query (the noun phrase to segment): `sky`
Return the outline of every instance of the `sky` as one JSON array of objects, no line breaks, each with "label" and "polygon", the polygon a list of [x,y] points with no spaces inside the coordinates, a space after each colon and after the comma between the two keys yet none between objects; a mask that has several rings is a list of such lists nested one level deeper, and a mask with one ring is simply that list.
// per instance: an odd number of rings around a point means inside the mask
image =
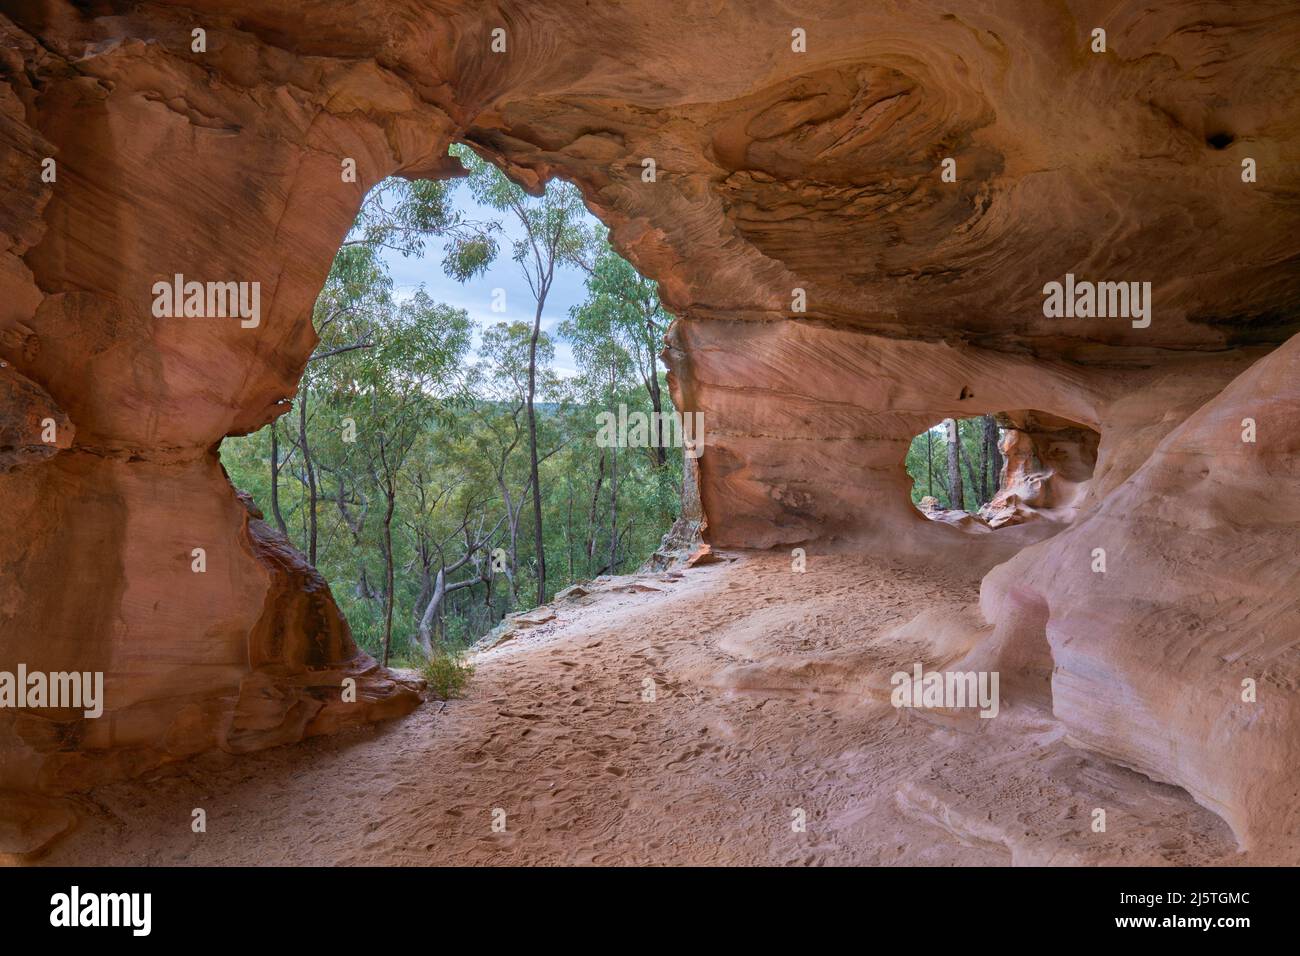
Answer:
[{"label": "sky", "polygon": [[[520,268],[510,257],[512,240],[522,237],[522,230],[512,216],[502,218],[504,230],[497,259],[486,273],[462,284],[446,276],[441,266],[444,243],[440,240],[428,241],[422,257],[403,257],[399,251],[381,249],[381,257],[388,266],[398,298],[410,297],[422,284],[433,299],[465,310],[479,329],[501,322],[525,322],[531,326],[535,310],[534,299]],[[555,364],[557,372],[563,376],[576,375],[576,365],[569,344],[558,339],[558,325],[567,319],[570,308],[586,299],[585,274],[570,265],[557,270],[542,318],[542,329],[551,335],[555,345]],[[475,202],[464,186],[453,191],[453,205],[468,218],[481,221],[502,216],[498,212]],[[497,287],[505,290],[505,312],[492,312],[492,292]],[[587,223],[604,235],[605,227],[587,213]]]}]

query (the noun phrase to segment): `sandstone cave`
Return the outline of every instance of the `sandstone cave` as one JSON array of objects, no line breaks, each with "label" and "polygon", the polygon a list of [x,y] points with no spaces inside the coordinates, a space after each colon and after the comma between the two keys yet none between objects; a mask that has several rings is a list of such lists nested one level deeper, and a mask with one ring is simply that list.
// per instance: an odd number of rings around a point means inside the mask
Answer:
[{"label": "sandstone cave", "polygon": [[[1300,518],[1300,11],[1285,3],[833,4],[802,16],[786,4],[514,3],[12,0],[0,13],[0,503],[0,672],[101,674],[103,714],[11,701],[0,709],[0,851],[8,862],[65,864],[1284,864],[1300,863],[1300,562],[1295,545]],[[999,675],[1000,709],[989,720],[966,707],[891,707],[891,677],[914,669]],[[591,412],[621,405],[701,416],[702,446],[596,447]],[[259,290],[257,320],[164,318],[152,289],[177,276]],[[495,326],[488,269],[518,266],[535,296]],[[461,691],[439,695],[435,651],[455,640],[474,671]],[[1051,313],[1044,289],[1078,279],[1107,308]],[[967,442],[954,459],[968,495],[955,502],[941,447],[947,420]],[[437,232],[424,260],[364,252]],[[380,274],[398,261],[428,265],[408,289]],[[367,234],[366,206],[387,194],[394,204]],[[389,324],[355,325],[357,302]],[[197,807],[210,823],[201,839],[187,825]],[[516,225],[483,229],[474,208]]]},{"label": "sandstone cave", "polygon": [[1092,428],[1036,410],[981,415],[977,418],[949,418],[935,424],[911,439],[904,465],[912,479],[911,500],[928,518],[950,524],[960,529],[980,532],[1031,522],[1042,522],[1054,530],[1070,523],[1083,507],[1096,463],[1100,435]]}]

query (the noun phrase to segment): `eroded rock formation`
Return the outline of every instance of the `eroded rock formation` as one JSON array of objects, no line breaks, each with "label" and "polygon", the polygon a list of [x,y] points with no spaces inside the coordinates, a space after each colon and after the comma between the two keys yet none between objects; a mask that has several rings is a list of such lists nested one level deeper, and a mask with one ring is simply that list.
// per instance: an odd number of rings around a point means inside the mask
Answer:
[{"label": "eroded rock formation", "polygon": [[[678,317],[667,350],[677,406],[706,414],[699,487],[709,539],[720,546],[855,548],[990,568],[983,601],[991,629],[1050,653],[1053,709],[1079,743],[1187,790],[1230,822],[1244,845],[1296,830],[1296,589],[1295,342],[1269,355],[1300,328],[1300,119],[1296,112],[1300,16],[1289,3],[902,3],[660,3],[474,3],[199,0],[173,4],[18,0],[0,20],[0,493],[10,531],[0,543],[0,665],[105,670],[109,710],[99,722],[0,714],[0,788],[71,787],[214,745],[243,750],[410,708],[415,697],[357,653],[321,579],[247,511],[220,470],[218,444],[283,414],[312,347],[311,302],[366,190],[387,175],[451,176],[448,143],[469,142],[531,189],[558,175],[573,180]],[[1098,431],[1096,464],[1067,533],[1034,521],[974,537],[926,520],[909,504],[902,462],[908,439],[939,418],[1027,409]],[[178,274],[204,281],[260,281],[261,322],[154,319],[151,287]],[[1092,281],[1151,282],[1152,320],[1045,318],[1041,289],[1068,273]],[[345,712],[327,701],[343,675],[356,675],[368,702]],[[1260,682],[1256,704],[1233,698],[1245,676]],[[208,572],[190,571],[194,547],[206,548]],[[1096,547],[1110,555],[1104,576],[1089,568]],[[1259,422],[1258,442],[1240,439],[1246,417]],[[1093,28],[1106,30],[1106,53],[1091,51]],[[351,157],[359,181],[342,181],[340,160]],[[506,51],[492,53],[492,30],[505,30]],[[791,49],[794,29],[806,30],[806,53]]]},{"label": "eroded rock formation", "polygon": [[1050,415],[1030,410],[997,415],[997,421],[1002,433],[999,449],[1003,461],[998,492],[980,509],[979,516],[993,528],[1034,520],[1049,520],[1064,524],[1072,521],[1081,505],[1087,502],[1087,487],[1096,465],[1099,436],[1093,429]]}]

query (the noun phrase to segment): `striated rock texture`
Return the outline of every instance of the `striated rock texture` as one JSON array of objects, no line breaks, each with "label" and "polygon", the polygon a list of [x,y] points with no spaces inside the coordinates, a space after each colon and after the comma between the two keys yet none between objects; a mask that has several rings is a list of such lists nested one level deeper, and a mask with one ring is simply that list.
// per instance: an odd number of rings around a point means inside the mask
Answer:
[{"label": "striated rock texture", "polygon": [[1044,519],[1067,523],[1075,517],[1079,505],[1086,500],[1086,490],[1096,464],[1099,436],[1096,431],[1061,418],[1033,411],[1007,412],[996,417],[1003,432],[999,447],[1003,462],[998,493],[980,511],[980,517],[996,528],[1031,520]]},{"label": "striated rock texture", "polygon": [[[1051,612],[1042,629],[1055,664],[1052,686],[1054,710],[1077,742],[1162,781],[1177,783],[1229,823],[1243,843],[1260,845],[1294,839],[1300,831],[1300,567],[1295,552],[1300,506],[1295,494],[1300,471],[1300,337],[1254,365],[1170,432],[1135,472],[1071,528],[1043,543],[1029,548],[985,577],[981,603],[990,620],[1016,613],[1016,604],[1037,603]],[[1241,441],[1246,418],[1270,430],[1253,443]],[[1093,572],[1094,548],[1106,551],[1106,573]]]},{"label": "striated rock texture", "polygon": [[[1295,832],[1300,558],[1281,544],[1296,532],[1294,344],[1272,353],[1300,329],[1300,13],[1288,2],[899,2],[507,2],[190,0],[183,4],[18,0],[0,23],[0,497],[13,533],[0,540],[0,666],[103,668],[109,677],[108,714],[97,722],[0,715],[0,787],[69,787],[214,745],[244,750],[408,709],[415,697],[357,654],[321,580],[241,504],[219,467],[218,443],[282,415],[313,344],[310,304],[366,190],[386,175],[452,176],[447,144],[469,142],[531,189],[558,175],[573,180],[677,316],[666,351],[678,407],[704,412],[707,438],[697,480],[709,541],[722,546],[853,548],[990,569],[983,604],[991,625],[1051,652],[1053,708],[1078,743],[1188,790],[1230,822],[1244,845]],[[975,536],[923,518],[908,502],[903,458],[909,438],[942,417],[1030,410],[1098,432],[1091,480],[1074,477],[1061,521],[1029,521]],[[178,273],[197,280],[261,282],[261,322],[154,319],[151,286]],[[1044,318],[1042,287],[1069,274],[1088,281],[1151,282],[1149,326],[1122,318]],[[330,700],[342,674],[356,674],[367,702],[344,712]],[[1240,703],[1223,689],[1257,674],[1259,700]],[[1259,441],[1241,441],[1243,417],[1259,421]],[[206,548],[208,572],[189,570],[194,547]],[[1105,574],[1090,571],[1096,547],[1110,556]],[[1106,30],[1106,52],[1091,51],[1093,28]],[[356,159],[357,183],[339,176],[346,157]],[[55,442],[32,429],[54,420]]]},{"label": "striated rock texture", "polygon": [[[217,458],[220,438],[256,429],[284,411],[314,341],[310,306],[363,194],[381,175],[445,142],[446,120],[368,62],[305,60],[240,33],[213,28],[210,58],[189,55],[190,28],[157,9],[137,21],[82,17],[72,6],[31,4],[0,20],[0,145],[6,198],[0,260],[0,491],[9,530],[0,546],[0,670],[104,671],[105,714],[97,719],[50,711],[0,711],[0,788],[64,790],[216,747],[242,752],[409,711],[419,702],[416,688],[396,681],[357,649],[323,579],[235,495]],[[262,282],[261,322],[245,329],[238,320],[155,319],[151,285],[177,273],[193,279]],[[357,157],[364,182],[340,184],[339,152]],[[44,157],[56,161],[53,183],[42,181]],[[356,680],[356,702],[343,701],[346,678]],[[202,574],[191,567],[199,547],[207,565]],[[355,121],[361,108],[374,111],[374,121]],[[53,418],[53,443],[40,426]],[[403,118],[385,119],[385,101]]]}]

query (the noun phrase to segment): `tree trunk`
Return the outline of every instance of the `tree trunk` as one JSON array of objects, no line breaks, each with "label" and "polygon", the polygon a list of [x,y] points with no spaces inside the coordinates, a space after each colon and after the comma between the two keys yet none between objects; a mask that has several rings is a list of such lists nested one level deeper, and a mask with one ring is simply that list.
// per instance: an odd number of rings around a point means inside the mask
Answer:
[{"label": "tree trunk", "polygon": [[536,358],[545,293],[544,288],[538,296],[530,344],[527,407],[529,426],[531,477],[533,489],[535,532],[535,553],[537,568],[537,605],[543,605],[546,599],[546,573],[542,513],[542,490],[540,485],[535,404],[536,376]]},{"label": "tree trunk", "polygon": [[431,658],[433,654],[432,627],[434,619],[441,605],[446,593],[444,568],[440,567],[436,575],[433,592],[418,625],[418,637],[421,649],[426,658]]},{"label": "tree trunk", "polygon": [[282,535],[288,538],[287,527],[280,506],[278,483],[278,477],[280,470],[277,421],[273,420],[271,424],[271,506],[274,519]]},{"label": "tree trunk", "polygon": [[308,543],[308,555],[310,564],[315,568],[317,561],[317,510],[318,488],[307,433],[307,393],[305,387],[300,392],[298,399],[299,405],[299,443],[307,479],[308,503],[307,527]]},{"label": "tree trunk", "polygon": [[649,384],[649,393],[653,415],[652,420],[655,424],[654,446],[654,460],[656,467],[663,467],[667,461],[667,453],[662,416],[662,397],[657,372],[652,354],[651,374],[648,380]]},{"label": "tree trunk", "polygon": [[991,494],[989,500],[1001,490],[1001,476],[1002,464],[998,441],[999,437],[999,430],[995,417],[987,414],[984,418],[984,440],[989,469]]},{"label": "tree trunk", "polygon": [[932,442],[932,429],[927,428],[926,435],[927,461],[927,496],[933,496]]},{"label": "tree trunk", "polygon": [[[417,639],[422,652],[427,659],[433,656],[434,634],[434,626],[437,621],[441,641],[445,641],[445,609],[454,593],[479,583],[479,579],[471,578],[448,585],[446,581],[448,570],[444,564],[437,573],[432,596],[419,619]],[[453,571],[467,563],[473,550],[453,565]]]},{"label": "tree trunk", "polygon": [[951,418],[945,420],[947,448],[947,467],[948,477],[949,507],[954,510],[964,510],[964,492],[960,467],[959,444],[960,438],[956,420]]},{"label": "tree trunk", "polygon": [[355,591],[358,597],[373,602],[377,596],[373,588],[368,580],[368,575],[364,564],[364,560],[359,554],[358,559],[359,566],[358,579]]}]

